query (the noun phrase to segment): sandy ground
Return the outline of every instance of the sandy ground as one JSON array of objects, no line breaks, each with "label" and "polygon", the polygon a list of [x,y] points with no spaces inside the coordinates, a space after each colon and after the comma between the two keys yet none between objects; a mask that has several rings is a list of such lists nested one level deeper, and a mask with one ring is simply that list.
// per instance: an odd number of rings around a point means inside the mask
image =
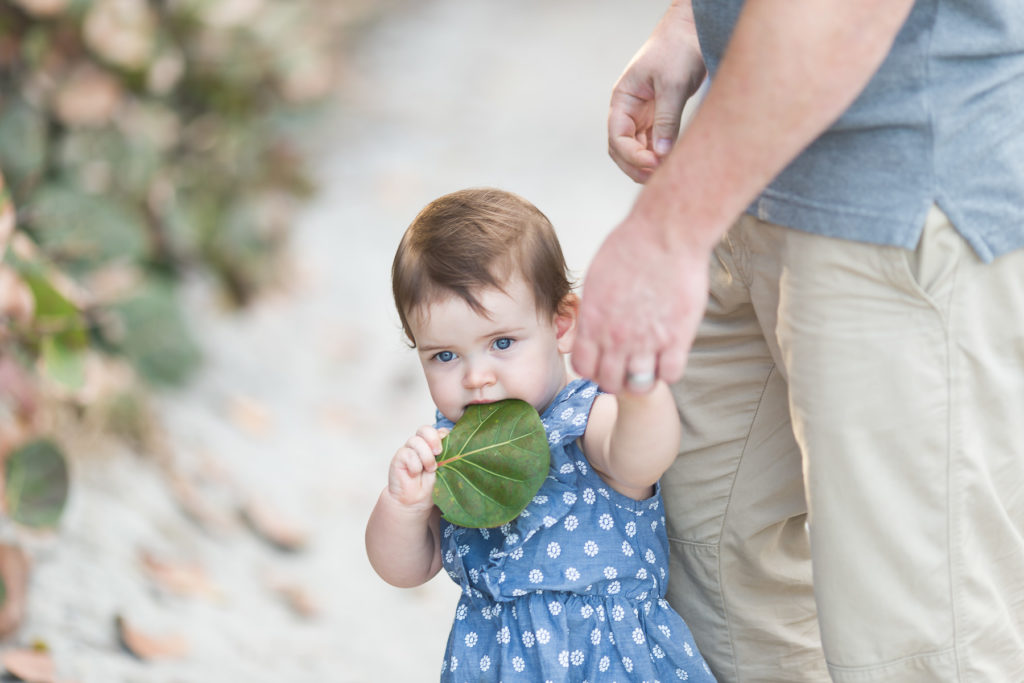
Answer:
[{"label": "sandy ground", "polygon": [[[85,683],[136,682],[435,681],[457,591],[444,575],[415,590],[391,589],[373,574],[363,552],[363,529],[395,448],[433,413],[413,353],[404,346],[390,298],[388,266],[401,233],[421,205],[438,195],[468,185],[495,185],[520,193],[538,205],[556,224],[571,267],[580,275],[606,231],[624,215],[637,189],[607,158],[604,128],[609,89],[667,4],[661,0],[522,0],[516,3],[441,0],[411,4],[365,32],[346,66],[350,79],[318,147],[322,193],[304,212],[293,243],[291,284],[240,315],[226,315],[198,284],[190,293],[192,321],[207,357],[204,368],[186,389],[158,397],[155,407],[166,432],[167,463],[116,445],[77,456],[71,501],[57,538],[37,541],[28,618],[15,642],[46,641],[64,678]],[[235,510],[249,496],[270,503],[309,537],[303,551],[277,551],[238,521]],[[187,645],[186,656],[141,662],[119,647],[114,627],[115,614],[153,635],[179,634]],[[205,570],[210,586],[181,595],[155,586],[140,566],[141,552],[171,563],[193,563]],[[215,516],[200,524],[185,514],[168,481],[168,469],[188,479]],[[297,615],[271,586],[281,582],[302,587],[318,612],[313,618]]]}]

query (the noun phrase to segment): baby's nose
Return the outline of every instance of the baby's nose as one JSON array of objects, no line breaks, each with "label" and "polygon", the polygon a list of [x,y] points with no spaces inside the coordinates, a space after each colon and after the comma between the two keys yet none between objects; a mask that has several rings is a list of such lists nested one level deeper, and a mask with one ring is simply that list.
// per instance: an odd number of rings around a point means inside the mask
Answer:
[{"label": "baby's nose", "polygon": [[477,362],[467,364],[466,370],[463,381],[465,388],[474,389],[489,385],[494,383],[494,374],[488,363]]}]

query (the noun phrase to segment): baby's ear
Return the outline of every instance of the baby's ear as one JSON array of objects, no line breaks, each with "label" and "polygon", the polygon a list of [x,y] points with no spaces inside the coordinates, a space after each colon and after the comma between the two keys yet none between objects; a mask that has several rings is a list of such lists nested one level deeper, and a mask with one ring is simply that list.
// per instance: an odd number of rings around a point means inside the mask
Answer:
[{"label": "baby's ear", "polygon": [[579,299],[577,295],[570,293],[563,298],[558,307],[554,320],[559,352],[565,354],[570,352],[573,346],[576,334]]}]

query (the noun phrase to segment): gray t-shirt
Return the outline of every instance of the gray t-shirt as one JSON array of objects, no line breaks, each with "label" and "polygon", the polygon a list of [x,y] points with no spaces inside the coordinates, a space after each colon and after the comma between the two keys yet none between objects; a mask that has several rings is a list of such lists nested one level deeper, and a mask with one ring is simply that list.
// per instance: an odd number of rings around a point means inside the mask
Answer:
[{"label": "gray t-shirt", "polygon": [[[1024,245],[1024,0],[918,0],[882,66],[850,108],[771,183],[747,211],[765,220],[812,233],[859,241],[913,248],[918,241],[929,207],[936,202],[984,262]],[[744,0],[692,0],[703,54],[713,77]]]}]

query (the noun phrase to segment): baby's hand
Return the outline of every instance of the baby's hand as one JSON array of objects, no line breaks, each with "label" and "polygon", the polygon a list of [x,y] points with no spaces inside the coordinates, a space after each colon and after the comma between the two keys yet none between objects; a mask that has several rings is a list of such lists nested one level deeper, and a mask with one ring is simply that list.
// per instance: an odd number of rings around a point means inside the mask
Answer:
[{"label": "baby's hand", "polygon": [[438,430],[432,426],[423,426],[398,450],[393,458],[389,471],[388,491],[393,498],[402,505],[429,508],[433,505],[432,494],[437,466],[435,456],[442,451],[441,441],[449,430],[445,429]]}]

